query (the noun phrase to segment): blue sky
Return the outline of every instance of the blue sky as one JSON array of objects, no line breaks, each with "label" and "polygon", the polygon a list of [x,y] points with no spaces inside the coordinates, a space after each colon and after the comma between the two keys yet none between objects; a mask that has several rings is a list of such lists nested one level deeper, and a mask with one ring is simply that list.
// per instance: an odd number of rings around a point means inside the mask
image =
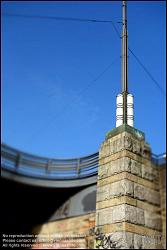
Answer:
[{"label": "blue sky", "polygon": [[[115,127],[116,95],[121,92],[121,42],[113,28],[112,23],[94,23],[67,21],[58,21],[50,19],[32,18],[22,18],[2,15],[2,119],[2,141],[21,150],[43,156],[59,158],[68,158],[88,155],[97,151],[104,140],[106,133]],[[166,56],[165,45],[166,15],[165,11],[166,3],[162,1],[128,1],[128,24],[129,46],[147,68],[154,78],[165,91],[165,80]],[[165,140],[166,136],[165,97],[150,78],[136,61],[134,57],[129,52],[129,92],[134,95],[135,119],[135,127],[145,133],[146,139],[150,144],[154,153],[159,154],[166,151]],[[113,20],[121,35],[121,24],[117,23],[122,19],[122,1],[71,1],[66,2],[34,1],[14,1],[10,2],[6,1],[2,3],[2,13],[20,14],[40,16],[50,16],[94,19]],[[99,76],[111,63],[112,65],[103,75]]]}]

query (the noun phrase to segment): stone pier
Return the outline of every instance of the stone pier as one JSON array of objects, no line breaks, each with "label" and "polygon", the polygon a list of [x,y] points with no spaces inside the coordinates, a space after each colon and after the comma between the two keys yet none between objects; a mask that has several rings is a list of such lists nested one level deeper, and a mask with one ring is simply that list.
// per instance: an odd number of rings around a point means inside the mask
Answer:
[{"label": "stone pier", "polygon": [[96,208],[95,237],[94,248],[104,249],[105,248],[110,249],[114,248],[121,249],[127,249],[131,248],[138,249],[162,249],[162,241],[161,236],[162,226],[160,202],[159,183],[159,172],[157,168],[151,161],[151,151],[150,147],[145,141],[144,133],[127,125],[122,125],[108,133],[104,142],[101,146],[99,153],[99,165],[97,187]]},{"label": "stone pier", "polygon": [[160,191],[160,196],[161,210],[162,226],[162,240],[164,249],[166,249],[166,164],[164,164],[160,167],[159,174]]}]

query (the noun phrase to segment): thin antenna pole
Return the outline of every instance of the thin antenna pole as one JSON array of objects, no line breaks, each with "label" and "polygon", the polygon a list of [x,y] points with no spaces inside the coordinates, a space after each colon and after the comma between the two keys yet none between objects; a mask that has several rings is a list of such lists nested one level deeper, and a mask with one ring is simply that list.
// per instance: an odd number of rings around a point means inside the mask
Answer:
[{"label": "thin antenna pole", "polygon": [[122,25],[122,85],[123,103],[123,123],[126,124],[127,124],[127,102],[128,84],[128,49],[127,49],[128,47],[127,42],[128,44],[127,27],[127,10],[126,1],[123,1],[122,10],[123,8]]}]

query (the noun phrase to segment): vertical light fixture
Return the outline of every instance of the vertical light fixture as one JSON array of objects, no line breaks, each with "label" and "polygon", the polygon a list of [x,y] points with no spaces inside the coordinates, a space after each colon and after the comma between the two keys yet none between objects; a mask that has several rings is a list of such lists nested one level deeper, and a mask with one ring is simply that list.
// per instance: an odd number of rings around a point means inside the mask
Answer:
[{"label": "vertical light fixture", "polygon": [[122,17],[122,93],[118,95],[117,96],[117,101],[116,99],[117,104],[116,117],[116,127],[120,126],[124,124],[128,124],[128,125],[133,127],[134,125],[134,116],[133,99],[133,95],[129,93],[128,92],[128,42],[127,23],[127,8],[126,1],[123,1],[122,10],[123,10]]}]

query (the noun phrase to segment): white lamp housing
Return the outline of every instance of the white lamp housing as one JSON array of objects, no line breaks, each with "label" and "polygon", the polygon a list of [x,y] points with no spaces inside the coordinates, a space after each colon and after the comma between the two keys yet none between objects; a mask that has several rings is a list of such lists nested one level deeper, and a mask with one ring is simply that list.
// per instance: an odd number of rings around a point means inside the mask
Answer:
[{"label": "white lamp housing", "polygon": [[122,94],[118,94],[116,98],[116,127],[123,125],[123,96]]},{"label": "white lamp housing", "polygon": [[133,96],[132,94],[128,94],[127,97],[127,123],[128,125],[133,127],[134,125],[134,103]]},{"label": "white lamp housing", "polygon": [[[123,96],[122,94],[118,94],[116,98],[116,127],[123,125]],[[134,125],[134,106],[133,95],[131,94],[127,94],[127,123],[128,125],[133,127]]]}]

